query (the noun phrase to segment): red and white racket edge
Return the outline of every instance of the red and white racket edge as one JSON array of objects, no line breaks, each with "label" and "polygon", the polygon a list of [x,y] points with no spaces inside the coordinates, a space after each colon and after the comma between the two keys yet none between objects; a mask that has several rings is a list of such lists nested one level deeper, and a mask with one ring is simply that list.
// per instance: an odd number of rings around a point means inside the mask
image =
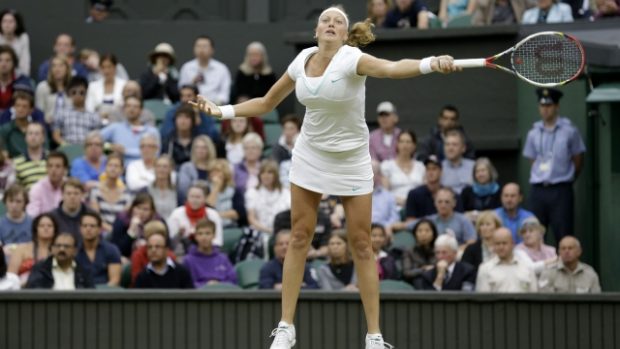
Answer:
[{"label": "red and white racket edge", "polygon": [[[582,45],[578,39],[571,35],[560,32],[552,31],[545,31],[530,35],[522,40],[512,47],[500,53],[486,58],[466,59],[457,59],[454,61],[455,65],[464,68],[477,68],[484,67],[503,70],[508,73],[510,73],[527,82],[535,86],[544,87],[551,87],[564,85],[578,78],[584,70],[585,64],[585,52]],[[562,36],[570,40],[575,42],[581,53],[581,63],[580,67],[572,77],[563,81],[555,83],[542,83],[534,81],[523,76],[514,70],[514,63],[511,56],[512,69],[493,63],[501,57],[505,55],[513,52],[519,47],[535,37],[543,35],[557,35]]]}]

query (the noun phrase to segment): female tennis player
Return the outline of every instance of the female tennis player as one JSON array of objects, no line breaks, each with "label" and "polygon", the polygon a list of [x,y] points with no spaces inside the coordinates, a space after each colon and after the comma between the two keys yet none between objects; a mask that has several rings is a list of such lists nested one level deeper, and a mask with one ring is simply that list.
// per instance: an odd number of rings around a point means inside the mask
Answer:
[{"label": "female tennis player", "polygon": [[332,6],[321,13],[315,31],[317,46],[303,50],[288,67],[287,71],[265,96],[234,105],[218,106],[200,95],[192,104],[205,112],[224,119],[262,115],[271,111],[295,89],[298,100],[307,107],[302,128],[293,151],[290,173],[292,234],[288,251],[284,261],[281,321],[272,333],[274,340],[270,349],[291,349],[297,342],[293,322],[307,254],[315,229],[318,205],[323,192],[341,196],[347,223],[347,232],[358,278],[358,283],[367,323],[366,349],[392,348],[382,338],[379,325],[379,288],[378,276],[370,239],[371,221],[371,199],[373,188],[373,175],[369,150],[369,133],[365,120],[365,81],[367,76],[379,78],[407,78],[431,72],[450,73],[461,69],[453,65],[453,58],[449,56],[429,57],[419,60],[405,59],[398,61],[379,59],[362,52],[358,47],[374,41],[370,21],[355,23],[349,32],[349,21],[345,12]]}]

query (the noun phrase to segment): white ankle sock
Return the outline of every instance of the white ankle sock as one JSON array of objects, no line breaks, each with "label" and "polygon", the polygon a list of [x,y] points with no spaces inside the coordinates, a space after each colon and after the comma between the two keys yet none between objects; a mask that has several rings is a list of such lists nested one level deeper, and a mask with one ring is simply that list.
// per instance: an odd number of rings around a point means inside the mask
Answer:
[{"label": "white ankle sock", "polygon": [[289,324],[283,321],[281,321],[278,323],[278,327],[293,327],[293,325],[291,324]]},{"label": "white ankle sock", "polygon": [[367,333],[367,338],[382,338],[382,334],[380,333],[373,334]]}]

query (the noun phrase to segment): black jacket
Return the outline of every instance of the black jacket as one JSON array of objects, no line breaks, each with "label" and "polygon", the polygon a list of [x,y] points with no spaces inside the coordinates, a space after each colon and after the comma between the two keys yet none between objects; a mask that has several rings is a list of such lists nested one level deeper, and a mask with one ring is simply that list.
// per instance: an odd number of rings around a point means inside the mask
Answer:
[{"label": "black jacket", "polygon": [[178,89],[178,80],[170,73],[168,73],[166,82],[162,84],[159,79],[159,76],[155,75],[150,67],[140,76],[140,85],[142,89],[143,99],[159,99],[163,100],[166,94],[173,104],[174,103],[178,102],[180,98],[180,93]]},{"label": "black jacket", "polygon": [[478,239],[475,243],[467,246],[462,256],[461,261],[469,264],[474,267],[475,271],[477,272],[479,266],[483,261],[482,244],[482,240]]},{"label": "black jacket", "polygon": [[[472,266],[463,262],[456,262],[454,269],[448,280],[444,280],[442,287],[442,290],[446,290],[459,291],[463,290],[472,291],[475,289],[476,272]],[[433,284],[437,275],[437,270],[435,268],[424,272],[421,276],[422,280],[423,289],[428,290],[435,290]]]},{"label": "black jacket", "polygon": [[[52,272],[53,256],[51,256],[46,259],[35,264],[32,269],[27,282],[26,288],[52,289],[54,285],[54,280]],[[76,262],[76,267],[74,271],[75,283],[75,288],[77,289],[94,288],[94,283],[89,272],[87,271]]]}]

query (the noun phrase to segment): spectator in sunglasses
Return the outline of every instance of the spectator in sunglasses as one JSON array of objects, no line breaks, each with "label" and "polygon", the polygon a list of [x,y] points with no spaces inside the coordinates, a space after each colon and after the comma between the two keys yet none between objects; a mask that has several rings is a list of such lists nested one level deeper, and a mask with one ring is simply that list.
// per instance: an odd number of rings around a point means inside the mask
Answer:
[{"label": "spectator in sunglasses", "polygon": [[53,140],[60,145],[69,144],[84,144],[88,134],[92,131],[100,128],[101,124],[100,116],[94,112],[90,112],[85,109],[85,99],[88,83],[86,79],[80,76],[76,76],[71,79],[67,90],[72,102],[72,107],[65,108],[58,111],[54,117],[53,128]]}]

